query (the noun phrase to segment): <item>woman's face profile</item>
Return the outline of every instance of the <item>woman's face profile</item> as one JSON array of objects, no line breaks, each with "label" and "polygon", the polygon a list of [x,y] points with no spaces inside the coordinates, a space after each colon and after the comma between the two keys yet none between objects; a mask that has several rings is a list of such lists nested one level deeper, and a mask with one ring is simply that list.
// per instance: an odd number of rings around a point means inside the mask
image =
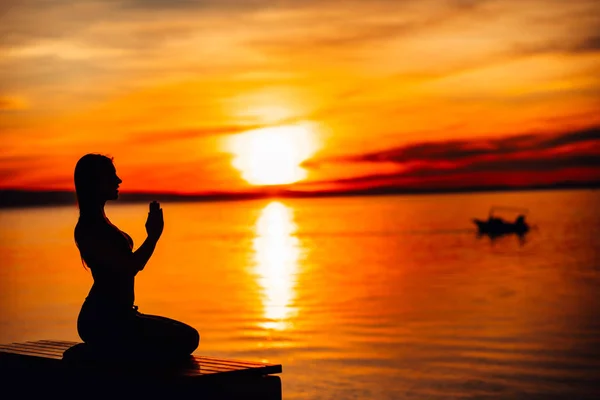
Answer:
[{"label": "woman's face profile", "polygon": [[117,176],[115,166],[111,164],[106,168],[104,169],[98,178],[97,186],[98,194],[103,200],[114,200],[118,198],[118,189],[121,182],[123,181]]}]

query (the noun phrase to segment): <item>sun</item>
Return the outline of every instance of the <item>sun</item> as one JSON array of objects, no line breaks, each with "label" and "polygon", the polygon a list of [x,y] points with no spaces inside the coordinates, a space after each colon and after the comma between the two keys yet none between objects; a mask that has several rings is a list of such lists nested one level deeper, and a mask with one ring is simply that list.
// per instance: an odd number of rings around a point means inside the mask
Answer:
[{"label": "sun", "polygon": [[309,126],[299,124],[265,128],[249,131],[232,137],[229,148],[234,155],[232,165],[241,172],[244,179],[252,185],[277,185],[290,184],[304,179],[307,174],[306,170],[301,166],[304,161],[313,155],[316,150],[316,145],[313,131]]}]

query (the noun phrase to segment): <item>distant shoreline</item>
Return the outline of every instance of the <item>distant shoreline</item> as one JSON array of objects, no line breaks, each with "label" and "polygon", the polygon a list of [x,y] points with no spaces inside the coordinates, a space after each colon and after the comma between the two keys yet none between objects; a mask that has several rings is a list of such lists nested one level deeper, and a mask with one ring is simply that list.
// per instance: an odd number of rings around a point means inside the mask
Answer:
[{"label": "distant shoreline", "polygon": [[[162,202],[212,202],[250,200],[274,198],[314,198],[401,195],[454,194],[463,193],[508,192],[554,190],[575,190],[596,189],[600,188],[600,182],[583,183],[564,182],[550,185],[541,185],[522,187],[494,186],[482,187],[470,187],[446,189],[433,188],[429,189],[410,189],[394,187],[381,187],[347,191],[302,192],[285,189],[269,188],[254,192],[234,193],[213,193],[185,194],[154,192],[125,192],[120,194],[119,203],[143,203],[155,200]],[[0,193],[0,209],[38,207],[76,204],[76,197],[74,191],[2,189]]]}]

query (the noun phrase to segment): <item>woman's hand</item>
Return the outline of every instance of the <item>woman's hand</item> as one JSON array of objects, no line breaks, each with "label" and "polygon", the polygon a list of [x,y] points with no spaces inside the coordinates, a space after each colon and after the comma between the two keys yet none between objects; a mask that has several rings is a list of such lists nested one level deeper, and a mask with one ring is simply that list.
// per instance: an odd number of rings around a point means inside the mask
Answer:
[{"label": "woman's hand", "polygon": [[157,242],[163,231],[164,226],[163,211],[160,205],[157,201],[154,201],[149,204],[149,211],[147,220],[145,224],[146,231],[149,238]]}]

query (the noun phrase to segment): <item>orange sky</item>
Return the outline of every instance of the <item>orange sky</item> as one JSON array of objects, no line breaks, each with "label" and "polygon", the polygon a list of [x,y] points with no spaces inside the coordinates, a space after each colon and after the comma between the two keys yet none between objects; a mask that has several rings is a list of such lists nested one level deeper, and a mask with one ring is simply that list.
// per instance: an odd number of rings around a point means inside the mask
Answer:
[{"label": "orange sky", "polygon": [[600,24],[600,3],[594,0],[455,0],[285,1],[240,0],[6,1],[0,7],[0,188],[72,189],[72,171],[79,156],[91,152],[113,155],[124,191],[151,190],[184,192],[239,191],[261,184],[291,183],[298,189],[338,189],[375,186],[448,187],[471,185],[549,183],[562,180],[600,180]]}]

